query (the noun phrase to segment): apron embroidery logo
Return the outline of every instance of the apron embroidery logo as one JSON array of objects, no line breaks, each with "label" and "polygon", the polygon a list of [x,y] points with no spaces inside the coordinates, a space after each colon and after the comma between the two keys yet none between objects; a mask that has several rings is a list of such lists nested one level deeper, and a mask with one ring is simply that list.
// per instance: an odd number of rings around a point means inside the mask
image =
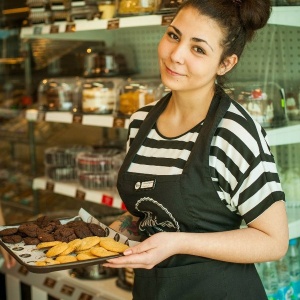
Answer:
[{"label": "apron embroidery logo", "polygon": [[139,225],[139,230],[148,232],[150,235],[159,232],[167,231],[171,232],[175,231],[179,232],[180,228],[179,224],[169,211],[161,204],[155,200],[149,197],[144,197],[137,201],[135,207],[138,211],[143,213],[144,217],[141,221]]}]

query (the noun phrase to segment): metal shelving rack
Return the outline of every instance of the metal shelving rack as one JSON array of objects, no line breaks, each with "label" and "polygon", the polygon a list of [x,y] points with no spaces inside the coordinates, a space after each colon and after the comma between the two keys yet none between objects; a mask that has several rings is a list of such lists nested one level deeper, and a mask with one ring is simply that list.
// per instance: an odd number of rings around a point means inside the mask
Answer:
[{"label": "metal shelving rack", "polygon": [[[105,20],[96,19],[91,21],[79,20],[73,23],[72,32],[69,32],[70,24],[66,22],[60,22],[49,25],[36,25],[21,29],[21,38],[25,40],[42,38],[66,40],[78,40],[95,41],[105,39],[113,43],[115,38],[121,34],[132,41],[131,35],[134,35],[137,44],[142,44],[143,29],[147,31],[147,38],[156,48],[156,44],[165,29],[164,27],[171,21],[173,15],[147,15],[145,16],[138,16]],[[51,186],[52,191],[74,197],[80,195],[85,200],[113,206],[118,208],[122,208],[122,203],[118,195],[113,193],[99,192],[83,190],[77,186],[59,183],[49,184],[46,178],[39,177],[34,180],[33,185],[34,190],[42,189],[47,190]],[[36,110],[29,110],[26,114],[27,121],[32,124],[40,119],[50,122],[60,122],[72,124],[74,122],[79,122],[84,125],[91,125],[103,127],[114,127],[116,123],[112,115],[107,116],[95,115],[84,115],[74,118],[73,114],[69,112],[40,112]],[[268,130],[269,141],[271,146],[300,143],[300,124],[294,124],[285,127],[272,129]],[[269,21],[269,25],[278,25],[300,27],[300,6],[290,7],[273,7],[272,15]],[[290,225],[291,237],[300,236],[300,228],[296,219]],[[128,128],[128,120],[121,124],[124,128]],[[147,62],[146,65],[154,65]],[[152,61],[154,57],[149,57]],[[55,25],[55,30],[52,29]],[[151,71],[155,72],[155,69]]]}]

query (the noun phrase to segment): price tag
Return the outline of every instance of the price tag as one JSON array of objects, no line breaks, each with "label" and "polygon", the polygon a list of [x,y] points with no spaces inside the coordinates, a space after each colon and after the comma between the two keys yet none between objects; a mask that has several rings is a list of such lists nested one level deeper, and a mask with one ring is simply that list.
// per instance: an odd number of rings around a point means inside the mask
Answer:
[{"label": "price tag", "polygon": [[76,190],[76,194],[75,197],[80,200],[85,200],[86,193],[85,192],[80,190]]},{"label": "price tag", "polygon": [[77,123],[82,124],[83,116],[79,114],[73,114],[73,123]]},{"label": "price tag", "polygon": [[89,295],[85,293],[81,293],[78,299],[79,300],[92,300],[93,296]]},{"label": "price tag", "polygon": [[53,33],[59,33],[59,26],[57,25],[53,25],[55,24],[51,25],[50,30],[51,35]]},{"label": "price tag", "polygon": [[49,288],[54,288],[54,287],[56,284],[56,280],[52,279],[53,278],[46,277],[46,278],[43,283],[43,285]]},{"label": "price tag", "polygon": [[113,127],[118,128],[124,128],[125,126],[125,119],[123,118],[114,118],[113,123]]},{"label": "price tag", "polygon": [[162,17],[162,21],[161,25],[164,26],[168,26],[172,21],[175,15],[173,14],[171,15],[163,15]]},{"label": "price tag", "polygon": [[49,191],[53,192],[54,190],[54,183],[52,182],[47,181],[46,184],[46,190]]},{"label": "price tag", "polygon": [[18,269],[18,273],[19,273],[26,276],[28,273],[28,271],[26,267],[24,266],[20,266],[19,271]]},{"label": "price tag", "polygon": [[107,24],[107,28],[108,30],[117,29],[119,28],[119,19],[109,19]]},{"label": "price tag", "polygon": [[109,206],[112,206],[113,202],[113,198],[114,197],[103,194],[101,201],[101,203],[105,204]]},{"label": "price tag", "polygon": [[75,290],[75,288],[67,285],[63,285],[60,291],[61,293],[65,295],[72,296]]},{"label": "price tag", "polygon": [[66,25],[65,32],[75,32],[76,30],[76,24],[74,23],[70,23]]}]

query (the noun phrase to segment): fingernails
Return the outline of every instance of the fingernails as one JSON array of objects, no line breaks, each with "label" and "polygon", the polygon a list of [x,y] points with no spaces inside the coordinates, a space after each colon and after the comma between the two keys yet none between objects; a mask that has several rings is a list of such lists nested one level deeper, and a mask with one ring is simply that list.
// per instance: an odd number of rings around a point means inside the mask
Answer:
[{"label": "fingernails", "polygon": [[123,253],[124,255],[128,255],[132,254],[132,250],[130,249],[126,249]]}]

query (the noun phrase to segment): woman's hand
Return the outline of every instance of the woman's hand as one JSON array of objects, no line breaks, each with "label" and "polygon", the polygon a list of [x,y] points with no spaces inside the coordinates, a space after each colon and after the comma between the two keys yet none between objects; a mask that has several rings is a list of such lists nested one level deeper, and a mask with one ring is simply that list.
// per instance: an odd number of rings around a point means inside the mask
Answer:
[{"label": "woman's hand", "polygon": [[15,267],[16,261],[6,250],[1,247],[0,248],[0,252],[1,252],[5,262],[6,267],[9,269],[13,267],[14,265]]},{"label": "woman's hand", "polygon": [[162,261],[173,255],[177,253],[180,243],[176,242],[176,238],[177,234],[173,233],[162,232],[154,235],[142,242],[135,246],[128,249],[124,252],[124,256],[107,260],[109,261],[102,266],[116,268],[139,268],[150,269]]}]

